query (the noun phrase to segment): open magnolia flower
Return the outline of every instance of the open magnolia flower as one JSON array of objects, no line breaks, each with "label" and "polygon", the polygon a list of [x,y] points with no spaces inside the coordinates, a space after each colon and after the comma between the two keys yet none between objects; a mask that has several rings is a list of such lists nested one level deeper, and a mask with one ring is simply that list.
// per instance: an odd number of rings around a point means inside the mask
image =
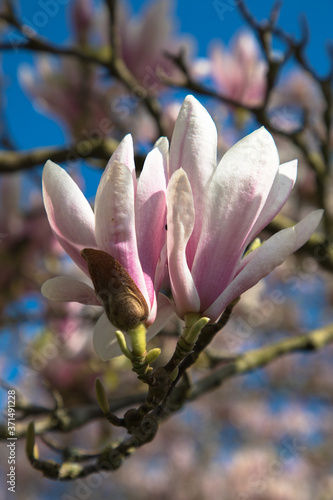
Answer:
[{"label": "open magnolia flower", "polygon": [[322,216],[323,210],[313,211],[293,227],[280,231],[243,258],[244,251],[257,235],[276,215],[284,205],[296,180],[297,160],[280,165],[277,149],[271,135],[262,127],[240,141],[225,154],[220,162],[216,164],[217,131],[212,118],[194,97],[188,96],[184,102],[177,119],[170,147],[170,179],[167,191],[167,229],[168,264],[172,293],[176,310],[181,319],[188,313],[199,313],[213,321],[217,320],[227,305],[245,291],[254,285],[305,243],[317,227]]},{"label": "open magnolia flower", "polygon": [[93,282],[94,288],[83,282],[64,276],[50,279],[42,286],[42,293],[48,299],[60,301],[75,301],[85,304],[102,305],[105,311],[96,324],[93,339],[96,352],[104,360],[122,353],[113,334],[117,329],[127,331],[141,324],[148,328],[147,333],[148,340],[160,330],[172,315],[173,311],[167,298],[158,292],[165,272],[166,260],[166,201],[168,144],[166,139],[161,139],[156,146],[147,156],[140,178],[136,180],[132,139],[129,134],[122,141],[110,159],[97,189],[94,213],[78,186],[62,168],[50,161],[46,163],[43,173],[43,192],[45,207],[52,230],[59,242],[70,257]]}]

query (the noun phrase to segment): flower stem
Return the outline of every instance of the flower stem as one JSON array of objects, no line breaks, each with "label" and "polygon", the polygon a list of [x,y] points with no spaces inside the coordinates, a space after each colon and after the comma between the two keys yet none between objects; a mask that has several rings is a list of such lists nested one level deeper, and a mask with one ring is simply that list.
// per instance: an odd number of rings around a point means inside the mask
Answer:
[{"label": "flower stem", "polygon": [[131,347],[130,350],[126,342],[125,336],[122,331],[117,331],[116,334],[117,339],[122,352],[132,363],[132,369],[138,376],[138,378],[148,384],[150,383],[150,375],[152,368],[148,365],[151,363],[160,355],[160,349],[156,348],[147,352],[146,347],[146,328],[142,323],[135,328],[128,330],[128,336],[130,337]]},{"label": "flower stem", "polygon": [[185,316],[185,324],[183,332],[177,343],[175,351],[172,357],[165,367],[166,371],[170,373],[170,377],[172,380],[176,378],[178,373],[178,366],[182,361],[193,349],[196,342],[201,331],[204,327],[211,319],[205,317],[201,317],[199,313],[190,313]]}]

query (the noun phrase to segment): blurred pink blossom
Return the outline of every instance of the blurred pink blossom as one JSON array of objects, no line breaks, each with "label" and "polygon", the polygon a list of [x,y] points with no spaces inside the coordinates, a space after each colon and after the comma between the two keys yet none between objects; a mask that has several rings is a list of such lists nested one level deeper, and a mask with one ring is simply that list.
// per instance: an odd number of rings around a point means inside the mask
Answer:
[{"label": "blurred pink blossom", "polygon": [[42,205],[41,195],[37,195],[36,203],[28,209],[23,207],[21,198],[23,181],[21,174],[15,174],[2,175],[0,181],[0,258],[1,262],[0,285],[0,310],[10,302],[15,300],[27,292],[37,290],[40,285],[40,276],[45,274],[45,267],[40,260],[41,256],[49,255],[58,256],[59,248],[54,245],[55,240],[49,227]]},{"label": "blurred pink blossom", "polygon": [[[48,56],[38,56],[35,68],[27,64],[22,64],[19,69],[19,76],[23,87],[30,96],[37,109],[58,117],[75,140],[90,140],[92,145],[106,137],[111,137],[120,140],[129,130],[137,141],[151,141],[156,138],[157,130],[155,122],[135,96],[131,96],[128,91],[119,82],[113,81],[111,85],[103,82],[96,69],[75,59],[66,58],[59,62]],[[78,155],[85,152],[78,149]]]},{"label": "blurred pink blossom", "polygon": [[325,102],[319,86],[310,75],[303,70],[293,70],[274,87],[270,96],[269,105],[273,122],[276,126],[288,131],[300,128],[305,120],[308,125],[309,129],[315,133],[322,138],[325,131],[322,121],[322,116],[325,109]]},{"label": "blurred pink blossom", "polygon": [[[154,94],[160,90],[161,84],[158,74],[159,69],[170,76],[174,75],[177,71],[174,64],[165,56],[165,52],[178,53],[180,47],[184,47],[189,53],[193,44],[189,37],[179,37],[174,34],[175,28],[175,21],[172,16],[171,3],[167,0],[159,0],[145,4],[140,16],[133,16],[124,2],[118,3],[118,21],[121,55],[126,65],[139,82],[146,89]],[[104,34],[104,43],[108,43],[110,24],[107,14],[102,12],[100,31]]]},{"label": "blurred pink blossom", "polygon": [[71,25],[73,26],[75,39],[79,44],[86,44],[89,40],[89,35],[91,30],[93,26],[93,20],[94,16],[93,7],[91,0],[74,0],[71,6],[70,16],[71,18]]},{"label": "blurred pink blossom", "polygon": [[97,130],[102,137],[107,135],[113,128],[110,104],[110,97],[108,89],[100,83],[95,69],[75,59],[65,58],[60,63],[47,56],[38,56],[36,69],[26,64],[22,64],[19,69],[19,74],[22,86],[31,97],[36,104],[49,113],[59,117],[66,126],[74,139],[89,139],[92,130]]},{"label": "blurred pink blossom", "polygon": [[220,43],[215,43],[210,50],[210,69],[212,77],[218,90],[224,95],[229,98],[249,106],[255,106],[260,104],[263,100],[266,88],[266,76],[267,66],[260,54],[260,49],[256,40],[251,32],[247,31],[242,31],[235,35],[230,44],[230,49],[225,47]]}]

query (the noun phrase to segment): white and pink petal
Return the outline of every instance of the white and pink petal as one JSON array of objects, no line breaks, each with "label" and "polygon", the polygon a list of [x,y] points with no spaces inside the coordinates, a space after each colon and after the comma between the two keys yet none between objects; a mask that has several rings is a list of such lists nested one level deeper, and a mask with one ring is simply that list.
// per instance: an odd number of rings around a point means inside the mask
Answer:
[{"label": "white and pink petal", "polygon": [[216,321],[227,305],[232,301],[254,285],[278,266],[282,264],[286,258],[301,247],[311,236],[318,226],[323,214],[323,210],[316,210],[307,215],[304,219],[294,226],[280,231],[264,242],[264,244],[246,257],[241,270],[211,306],[209,306],[203,314],[209,317],[212,321]]},{"label": "white and pink petal", "polygon": [[114,325],[111,324],[107,317],[105,313],[103,313],[98,320],[94,328],[93,337],[93,345],[96,353],[103,361],[107,361],[112,358],[118,356],[123,355],[115,336],[115,333],[117,329]]},{"label": "white and pink petal", "polygon": [[80,252],[83,248],[87,247],[96,248],[96,243],[94,231],[95,220],[93,212],[88,202],[78,186],[68,174],[61,167],[49,160],[47,161],[43,171],[43,193],[44,203],[50,225],[52,230],[59,242],[66,252],[81,269],[88,275],[87,265]]},{"label": "white and pink petal", "polygon": [[103,183],[99,186],[97,191],[95,208],[96,228],[95,226],[96,239],[100,249],[108,253],[122,265],[126,270],[143,294],[149,305],[149,299],[138,254],[135,221],[135,210],[134,205],[135,193],[132,178],[132,174],[126,165],[114,161],[112,165],[105,173]]},{"label": "white and pink petal", "polygon": [[224,155],[213,175],[206,193],[202,193],[205,203],[204,221],[192,269],[192,274],[202,301],[201,306],[205,309],[216,299],[229,282],[242,255],[249,235],[265,204],[270,192],[279,167],[279,160],[277,150],[272,136],[263,127],[240,141]]},{"label": "white and pink petal", "polygon": [[186,174],[183,169],[178,169],[172,176],[169,182],[167,193],[167,236],[168,264],[169,274],[173,297],[177,308],[177,312],[181,318],[188,312],[198,312],[200,309],[200,299],[187,263],[186,250],[187,244],[193,230],[195,217],[193,197],[190,184]]},{"label": "white and pink petal", "polygon": [[[166,198],[167,176],[167,159],[162,149],[155,147],[147,156],[138,183],[135,205],[135,214],[136,228],[138,251],[151,306],[153,302],[155,294],[155,275],[157,266],[161,258],[161,252],[166,240]],[[166,266],[166,253],[163,258],[165,262],[161,264]]]},{"label": "white and pink petal", "polygon": [[291,161],[280,165],[280,166],[265,204],[261,211],[261,212],[247,239],[246,245],[250,243],[259,233],[263,229],[266,227],[281,210],[286,202],[290,193],[293,188],[296,181],[297,173],[297,160],[293,160]]},{"label": "white and pink petal", "polygon": [[148,327],[147,332],[147,342],[150,340],[163,329],[166,324],[175,316],[174,308],[170,300],[163,293],[159,293],[157,300],[157,313],[154,322]]},{"label": "white and pink petal", "polygon": [[46,298],[53,301],[76,302],[83,304],[102,306],[96,295],[94,289],[85,283],[67,276],[59,276],[48,280],[42,285],[41,290],[42,295]]},{"label": "white and pink petal", "polygon": [[205,108],[193,97],[193,96],[188,95],[185,99],[177,118],[170,146],[170,177],[178,168],[183,168],[188,176],[191,186],[195,203],[196,214],[195,221],[191,237],[188,244],[187,253],[188,263],[191,268],[202,226],[202,217],[206,202],[205,197],[205,193],[208,182],[216,167],[217,157],[217,130],[214,122]]}]

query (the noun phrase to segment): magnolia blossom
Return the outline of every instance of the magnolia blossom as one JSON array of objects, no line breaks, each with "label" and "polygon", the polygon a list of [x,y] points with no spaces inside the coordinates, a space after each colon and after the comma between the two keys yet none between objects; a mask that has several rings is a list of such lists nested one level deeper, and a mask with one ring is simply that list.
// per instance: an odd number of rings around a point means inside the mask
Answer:
[{"label": "magnolia blossom", "polygon": [[[121,353],[113,334],[119,325],[112,325],[109,320],[115,318],[116,312],[112,308],[119,292],[126,286],[132,299],[132,304],[142,306],[144,310],[143,320],[148,329],[147,336],[148,340],[159,331],[167,321],[172,313],[172,309],[167,298],[161,294],[157,297],[165,271],[166,257],[166,229],[167,143],[167,139],[161,139],[156,147],[148,154],[139,180],[136,179],[132,138],[129,134],[122,141],[112,156],[104,172],[97,190],[94,213],[78,186],[63,169],[50,161],[45,165],[43,173],[43,192],[45,207],[51,227],[57,239],[67,253],[94,284],[95,290],[89,284],[66,276],[54,278],[43,284],[42,291],[44,296],[52,300],[67,301],[76,301],[84,304],[103,305],[105,310],[96,325],[93,339],[96,352],[104,360]],[[114,265],[120,271],[123,282],[119,283],[114,273]],[[117,305],[122,308],[124,303],[117,301]]]},{"label": "magnolia blossom", "polygon": [[21,173],[3,174],[0,180],[0,262],[2,263],[0,277],[0,312],[12,301],[18,300],[26,293],[40,289],[40,272],[36,272],[36,266],[39,258],[46,255],[53,257],[58,256],[60,248],[52,234],[44,211],[40,193],[32,192],[28,199],[28,204],[22,201],[22,186],[23,180]]},{"label": "magnolia blossom", "polygon": [[83,45],[88,42],[89,36],[93,26],[94,20],[93,3],[89,0],[74,0],[71,6],[70,15],[71,13],[71,25],[72,23],[75,39],[79,44]]},{"label": "magnolia blossom", "polygon": [[307,141],[311,141],[311,148],[317,149],[316,142],[313,138],[309,137],[309,132],[322,138],[325,138],[325,127],[322,118],[326,104],[319,85],[308,73],[303,70],[298,69],[290,72],[273,90],[270,96],[269,104],[271,119],[276,126],[288,131],[292,131],[301,127],[304,121],[306,121],[307,127]]},{"label": "magnolia blossom", "polygon": [[95,68],[87,66],[83,67],[76,59],[66,58],[60,62],[49,56],[39,56],[36,60],[36,67],[24,63],[19,66],[19,76],[22,86],[38,108],[56,116],[65,124],[73,138],[77,140],[91,138],[93,132],[103,136],[107,135],[112,130],[113,116],[110,110],[110,99],[113,93],[100,80]]},{"label": "magnolia blossom", "polygon": [[187,96],[177,119],[170,147],[170,179],[167,192],[167,227],[168,265],[172,292],[176,310],[182,319],[187,312],[198,312],[215,322],[229,303],[254,285],[305,243],[317,227],[322,216],[322,210],[313,211],[293,227],[280,231],[269,239],[261,246],[242,258],[246,248],[259,233],[280,211],[287,199],[296,179],[297,161],[291,161],[280,165],[277,149],[271,135],[262,127],[240,141],[223,156],[220,162],[216,165],[217,132],[212,118],[194,97]]},{"label": "magnolia blossom", "polygon": [[[161,88],[162,84],[157,74],[159,69],[171,76],[178,72],[174,64],[166,57],[165,52],[178,53],[181,46],[191,52],[192,41],[190,37],[178,36],[175,32],[175,20],[172,14],[172,2],[165,0],[156,0],[144,6],[136,16],[132,14],[126,2],[118,2],[116,11],[120,54],[128,68],[142,86],[150,92],[157,93]],[[95,18],[95,29],[101,38],[101,42],[104,46],[109,44],[110,21],[108,9],[102,4]]]},{"label": "magnolia blossom", "polygon": [[266,64],[260,57],[260,50],[257,42],[251,32],[242,31],[231,41],[231,51],[219,44],[214,44],[210,52],[211,68],[211,73],[214,81],[218,88],[229,98],[239,102],[250,106],[260,104],[264,97],[266,86],[266,73],[267,69]]}]

